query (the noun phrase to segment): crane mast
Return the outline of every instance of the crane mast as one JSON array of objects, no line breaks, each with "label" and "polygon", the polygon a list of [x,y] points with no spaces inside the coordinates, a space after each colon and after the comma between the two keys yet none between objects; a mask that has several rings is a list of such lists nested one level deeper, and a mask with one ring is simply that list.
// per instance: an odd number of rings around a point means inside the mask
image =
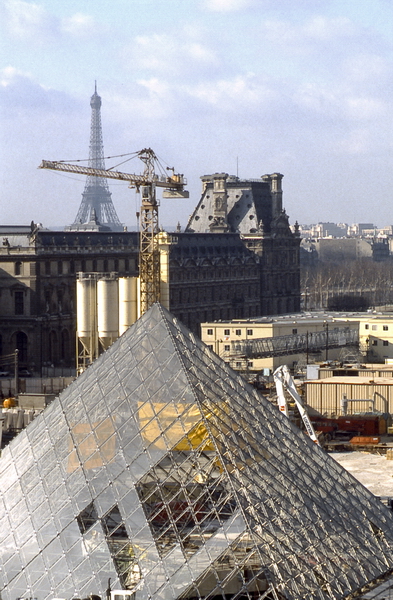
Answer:
[{"label": "crane mast", "polygon": [[108,169],[98,169],[61,162],[43,160],[39,167],[40,168],[119,180],[128,182],[130,188],[135,188],[141,192],[141,202],[139,232],[140,233],[139,254],[140,300],[140,313],[142,314],[148,310],[152,304],[160,301],[160,258],[158,242],[158,204],[156,196],[156,187],[164,188],[162,197],[169,198],[188,198],[189,194],[184,188],[186,182],[183,176],[174,172],[171,168],[172,174],[167,176],[158,176],[155,172],[155,164],[157,158],[153,150],[149,148],[140,151],[136,154],[145,165],[143,175],[125,173]]}]

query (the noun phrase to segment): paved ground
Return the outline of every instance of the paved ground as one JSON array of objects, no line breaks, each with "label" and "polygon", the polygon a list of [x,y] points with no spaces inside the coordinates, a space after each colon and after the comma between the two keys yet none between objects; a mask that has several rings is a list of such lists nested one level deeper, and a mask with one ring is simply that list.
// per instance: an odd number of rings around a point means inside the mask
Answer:
[{"label": "paved ground", "polygon": [[[351,451],[349,452],[333,452],[329,453],[335,460],[345,468],[376,496],[387,497],[393,497],[393,460],[387,460],[385,455],[372,454],[365,452]],[[393,578],[390,579],[371,591],[361,596],[358,600],[393,600]]]},{"label": "paved ground", "polygon": [[329,453],[334,459],[346,469],[374,494],[378,496],[388,496],[393,497],[393,460],[387,460],[385,456],[378,455],[365,452],[350,451],[352,452],[333,452]]}]

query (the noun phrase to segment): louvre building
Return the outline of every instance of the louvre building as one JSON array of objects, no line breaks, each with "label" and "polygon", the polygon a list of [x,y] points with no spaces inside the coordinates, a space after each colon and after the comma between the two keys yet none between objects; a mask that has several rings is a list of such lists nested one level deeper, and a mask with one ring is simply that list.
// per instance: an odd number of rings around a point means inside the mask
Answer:
[{"label": "louvre building", "polygon": [[346,599],[366,585],[390,575],[393,569],[393,514],[374,496],[292,424],[162,307],[156,304],[7,446],[0,460],[0,587],[2,600],[66,598],[83,598],[93,593],[104,597],[110,578],[112,589],[129,589],[135,600],[160,599],[259,600]]}]

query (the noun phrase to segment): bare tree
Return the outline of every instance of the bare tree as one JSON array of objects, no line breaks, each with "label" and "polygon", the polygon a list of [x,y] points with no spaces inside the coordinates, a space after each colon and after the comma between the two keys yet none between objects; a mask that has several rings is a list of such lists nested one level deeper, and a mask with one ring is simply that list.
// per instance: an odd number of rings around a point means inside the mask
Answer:
[{"label": "bare tree", "polygon": [[343,310],[350,310],[352,298],[352,310],[360,310],[365,308],[393,304],[393,261],[376,262],[366,259],[360,259],[341,263],[320,263],[315,266],[303,268],[301,274],[301,282],[304,302],[303,307],[309,309],[324,309],[334,306],[339,306],[342,298]]}]

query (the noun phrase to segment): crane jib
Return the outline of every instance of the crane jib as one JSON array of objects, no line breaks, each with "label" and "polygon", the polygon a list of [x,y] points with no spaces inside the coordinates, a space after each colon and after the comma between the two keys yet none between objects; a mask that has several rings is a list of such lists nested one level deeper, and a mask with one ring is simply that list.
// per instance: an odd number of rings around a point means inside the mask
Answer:
[{"label": "crane jib", "polygon": [[168,198],[188,198],[188,193],[184,188],[186,181],[183,175],[174,172],[173,168],[167,168],[172,174],[158,176],[155,171],[154,164],[158,159],[151,149],[144,149],[137,155],[145,164],[144,174],[139,175],[124,173],[112,170],[101,169],[61,162],[43,160],[39,168],[79,174],[90,176],[127,181],[130,186],[142,191],[142,202],[139,227],[140,236],[139,255],[140,305],[140,315],[144,314],[154,303],[160,301],[160,276],[158,210],[158,203],[156,199],[156,187],[164,188],[162,196]]},{"label": "crane jib", "polygon": [[171,177],[159,177],[155,174],[145,175],[132,174],[104,169],[99,169],[66,163],[54,161],[43,160],[38,168],[67,172],[89,176],[99,177],[127,181],[132,186],[152,185],[169,189],[182,190],[186,182],[183,176],[175,174]]}]

